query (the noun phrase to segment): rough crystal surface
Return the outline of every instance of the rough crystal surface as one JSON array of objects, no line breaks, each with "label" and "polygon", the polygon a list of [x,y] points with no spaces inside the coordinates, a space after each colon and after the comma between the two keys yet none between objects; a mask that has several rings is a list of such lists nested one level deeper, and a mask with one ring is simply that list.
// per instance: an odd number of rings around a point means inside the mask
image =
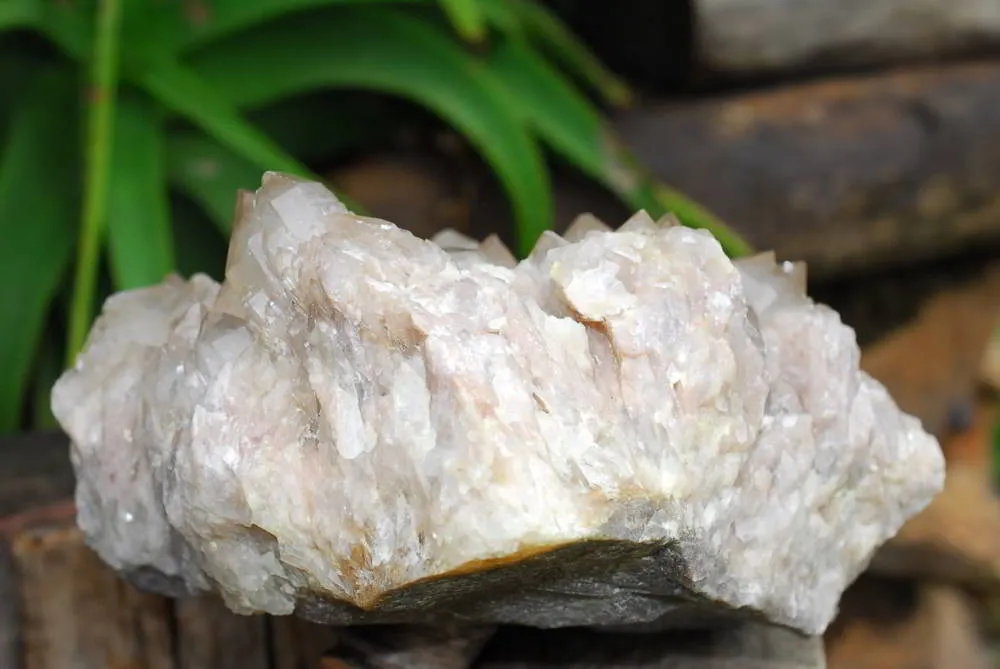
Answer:
[{"label": "rough crystal surface", "polygon": [[741,609],[813,634],[826,628],[843,588],[864,568],[876,547],[929,502],[943,485],[943,460],[937,443],[860,369],[854,334],[833,311],[807,299],[801,269],[777,264],[768,255],[732,263],[709,234],[636,216],[615,232],[586,217],[562,237],[546,233],[531,256],[518,264],[495,238],[478,245],[451,234],[423,241],[389,223],[352,215],[324,186],[269,173],[257,193],[242,193],[223,285],[200,275],[110,297],[78,362],[53,389],[53,411],[72,439],[80,526],[105,561],[144,584],[169,592],[215,590],[238,612],[294,613],[334,623],[444,620],[610,626],[683,624],[687,613]]}]

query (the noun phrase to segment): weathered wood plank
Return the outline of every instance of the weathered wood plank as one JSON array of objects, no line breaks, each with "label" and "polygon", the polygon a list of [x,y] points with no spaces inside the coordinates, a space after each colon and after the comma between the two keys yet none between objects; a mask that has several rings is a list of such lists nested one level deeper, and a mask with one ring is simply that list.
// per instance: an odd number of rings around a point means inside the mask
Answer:
[{"label": "weathered wood plank", "polygon": [[811,280],[821,280],[862,268],[911,264],[1000,240],[1000,134],[986,129],[1000,127],[1000,62],[980,62],[833,79],[735,95],[655,105],[621,116],[615,124],[629,146],[654,174],[710,207],[762,249],[775,249],[782,258],[807,261]]},{"label": "weathered wood plank", "polygon": [[842,597],[838,620],[825,636],[828,669],[949,669],[954,668],[983,669],[992,666],[987,646],[979,632],[976,608],[967,593],[953,586],[862,576]]},{"label": "weathered wood plank", "polygon": [[937,293],[920,306],[915,318],[863,350],[862,368],[884,384],[902,409],[920,417],[926,429],[942,437],[950,428],[957,401],[974,399],[983,358],[992,334],[1000,323],[1000,263],[995,263],[975,279]]},{"label": "weathered wood plank", "polygon": [[731,74],[758,75],[791,70],[809,70],[890,64],[908,60],[969,53],[979,49],[1000,46],[1000,12],[993,0],[771,0],[693,0],[696,61],[707,69]]},{"label": "weathered wood plank", "polygon": [[121,668],[176,669],[172,659],[168,602],[164,599],[141,593],[122,581],[83,544],[79,531],[75,527],[63,525],[34,528],[24,531],[13,538],[11,548],[17,572],[20,595],[24,669],[94,669]]},{"label": "weathered wood plank", "polygon": [[281,617],[269,619],[270,635],[272,640],[274,660],[273,669],[317,669],[324,654],[334,648],[337,642],[338,634],[336,628],[314,624],[295,617]]},{"label": "weathered wood plank", "polygon": [[88,549],[64,504],[53,507],[61,513],[20,514],[17,526],[9,521],[0,537],[0,559],[9,552],[11,564],[0,564],[0,668],[7,669],[266,669],[315,669],[323,652],[336,644],[335,630],[292,618],[272,619],[234,615],[215,597],[189,598],[175,601],[139,591],[124,581]]},{"label": "weathered wood plank", "polygon": [[0,540],[0,668],[19,669],[21,651],[20,642],[21,614],[20,609],[20,597],[12,559],[8,546]]},{"label": "weathered wood plank", "polygon": [[220,600],[214,597],[205,597],[181,599],[176,602],[175,609],[177,633],[177,667],[185,669],[269,669],[270,655],[266,621],[263,616],[237,616],[228,611]]}]

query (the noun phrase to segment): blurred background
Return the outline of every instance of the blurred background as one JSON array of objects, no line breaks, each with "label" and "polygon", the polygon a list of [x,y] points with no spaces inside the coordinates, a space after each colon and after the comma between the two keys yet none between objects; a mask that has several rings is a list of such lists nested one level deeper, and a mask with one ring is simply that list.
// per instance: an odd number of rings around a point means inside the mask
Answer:
[{"label": "blurred background", "polygon": [[[26,519],[57,512],[71,482],[63,444],[53,451],[39,437],[53,432],[48,390],[79,349],[108,294],[159,282],[169,274],[203,272],[221,280],[236,191],[256,188],[265,169],[322,179],[360,211],[390,220],[424,238],[449,227],[479,238],[496,233],[523,255],[545,229],[559,230],[587,211],[616,226],[639,208],[712,231],[732,257],[773,249],[779,258],[807,262],[810,294],[840,311],[857,333],[865,367],[941,439],[950,465],[946,492],[884,548],[844,600],[842,615],[826,637],[831,668],[1000,667],[1000,507],[995,494],[996,393],[1000,383],[1000,0],[324,0],[0,0],[0,538],[21,532]],[[33,667],[102,666],[111,637],[138,622],[96,622],[124,596],[106,575],[75,548],[53,559],[50,544],[31,542],[0,556],[17,564],[21,580],[0,578],[0,668],[28,653]],[[208,624],[229,640],[253,636],[246,623],[215,612]],[[69,610],[85,606],[88,615],[58,618],[63,605],[40,604],[57,586]],[[33,616],[3,608],[4,596],[38,604]],[[205,666],[231,666],[215,655]],[[57,570],[79,574],[52,580]]]}]

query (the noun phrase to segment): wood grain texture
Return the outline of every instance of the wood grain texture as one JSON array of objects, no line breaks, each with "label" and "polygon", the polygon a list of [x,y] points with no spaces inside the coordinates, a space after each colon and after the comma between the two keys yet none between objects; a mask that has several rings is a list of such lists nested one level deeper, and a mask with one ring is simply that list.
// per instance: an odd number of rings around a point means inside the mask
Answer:
[{"label": "wood grain texture", "polygon": [[892,64],[908,60],[962,54],[1000,45],[1000,13],[994,0],[753,0],[693,0],[696,59],[701,66],[712,71],[732,74],[759,75],[767,73]]},{"label": "wood grain texture", "polygon": [[837,78],[731,95],[654,105],[620,116],[615,126],[643,164],[659,177],[712,209],[761,249],[775,249],[781,258],[808,262],[811,280],[824,280],[862,269],[913,264],[1000,240],[1000,135],[984,129],[1000,127],[1000,62],[980,62]]},{"label": "wood grain texture", "polygon": [[21,649],[20,642],[21,621],[20,602],[20,596],[14,564],[9,548],[4,541],[0,541],[0,668],[16,668],[20,660]]},{"label": "wood grain texture", "polygon": [[177,636],[177,667],[185,669],[269,669],[271,659],[265,618],[261,616],[237,616],[228,611],[220,600],[213,596],[177,600],[175,608]]},{"label": "wood grain texture", "polygon": [[12,552],[19,577],[24,669],[174,669],[171,651],[168,603],[164,599],[141,593],[119,579],[83,542],[78,530],[71,526],[39,528],[25,531],[12,539]]},{"label": "wood grain texture", "polygon": [[331,627],[314,624],[298,618],[291,617],[269,618],[269,625],[273,651],[273,669],[316,669],[320,666],[321,658],[336,646],[338,638],[338,630]]},{"label": "wood grain texture", "polygon": [[950,669],[954,668],[983,669],[992,666],[987,646],[980,634],[976,605],[967,593],[957,587],[940,584],[886,579],[864,576],[849,588],[842,599],[840,617],[825,637],[828,669]]}]

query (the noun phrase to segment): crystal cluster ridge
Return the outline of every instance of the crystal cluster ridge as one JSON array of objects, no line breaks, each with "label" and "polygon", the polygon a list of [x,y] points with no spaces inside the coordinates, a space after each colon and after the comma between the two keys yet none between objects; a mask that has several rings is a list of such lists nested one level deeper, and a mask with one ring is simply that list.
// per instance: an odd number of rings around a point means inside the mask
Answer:
[{"label": "crystal cluster ridge", "polygon": [[79,524],[91,546],[114,568],[169,593],[216,591],[235,612],[301,615],[332,623],[449,619],[536,625],[653,625],[676,618],[688,607],[747,612],[810,634],[822,633],[835,613],[839,597],[877,549],[942,489],[944,464],[938,443],[861,369],[855,336],[834,311],[807,298],[803,269],[764,255],[732,262],[711,235],[638,214],[616,230],[585,216],[561,236],[547,232],[521,263],[494,237],[478,243],[450,231],[424,241],[390,223],[351,214],[323,185],[269,172],[257,192],[241,194],[223,283],[198,275],[110,296],[75,367],[61,377],[51,393],[54,413],[71,438]]}]

